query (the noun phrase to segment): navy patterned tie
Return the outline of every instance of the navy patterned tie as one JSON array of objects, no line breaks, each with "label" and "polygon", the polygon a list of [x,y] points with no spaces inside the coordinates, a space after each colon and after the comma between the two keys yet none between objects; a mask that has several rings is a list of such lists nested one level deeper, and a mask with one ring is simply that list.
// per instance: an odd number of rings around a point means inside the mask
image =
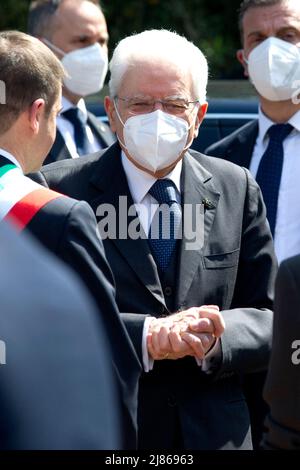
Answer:
[{"label": "navy patterned tie", "polygon": [[175,184],[170,179],[158,179],[149,190],[149,194],[159,202],[159,207],[154,216],[150,227],[148,239],[152,253],[160,272],[164,273],[169,264],[171,258],[176,246],[176,240],[180,237],[181,229],[181,209],[180,205],[177,201]]},{"label": "navy patterned tie", "polygon": [[62,116],[68,120],[73,125],[74,129],[74,135],[77,151],[80,156],[88,154],[93,152],[87,134],[86,126],[87,122],[79,108],[71,108],[66,111],[62,113]]},{"label": "navy patterned tie", "polygon": [[270,140],[267,148],[261,159],[257,173],[256,180],[260,187],[262,192],[267,211],[267,216],[273,237],[274,235],[277,211],[278,199],[284,156],[283,141],[289,135],[293,128],[290,124],[277,124],[270,127],[268,133]]}]

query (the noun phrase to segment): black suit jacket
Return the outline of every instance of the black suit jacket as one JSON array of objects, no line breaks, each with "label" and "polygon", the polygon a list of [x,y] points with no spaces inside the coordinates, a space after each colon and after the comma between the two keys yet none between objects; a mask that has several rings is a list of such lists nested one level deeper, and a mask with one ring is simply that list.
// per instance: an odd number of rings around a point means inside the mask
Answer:
[{"label": "black suit jacket", "polygon": [[227,136],[218,142],[208,147],[204,152],[209,155],[227,160],[244,167],[249,168],[254,148],[258,133],[258,121],[254,120],[246,124],[228,136]]},{"label": "black suit jacket", "polygon": [[[198,305],[217,304],[222,309],[226,324],[226,330],[222,338],[222,360],[217,372],[211,375],[203,373],[192,358],[175,361],[160,361],[155,363],[153,371],[144,375],[140,382],[139,408],[140,438],[143,446],[159,448],[165,444],[165,436],[172,435],[175,426],[180,422],[185,447],[195,449],[250,448],[249,418],[239,381],[240,373],[260,370],[266,367],[270,349],[272,318],[272,290],[276,267],[271,237],[265,217],[265,210],[258,186],[246,170],[218,159],[210,158],[191,150],[183,159],[183,203],[200,204],[205,199],[211,201],[204,216],[204,247],[196,251],[185,250],[185,238],[181,244],[180,262],[177,271],[177,286],[173,294],[175,311]],[[169,314],[166,304],[167,291],[163,292],[157,269],[146,239],[108,239],[104,241],[105,251],[116,280],[116,297],[120,312],[133,312],[123,317],[137,350],[141,356],[142,331],[145,315],[165,316]],[[58,162],[43,168],[40,174],[34,176],[37,180],[69,195],[89,202],[95,213],[99,215],[103,203],[112,204],[118,212],[119,196],[127,196],[129,206],[132,201],[124,171],[121,162],[119,145],[115,144],[107,150],[81,160]]]},{"label": "black suit jacket", "polygon": [[115,449],[120,447],[118,404],[111,365],[110,351],[103,325],[100,321],[99,314],[83,286],[71,271],[51,255],[32,237],[18,234],[3,221],[0,225],[0,295],[1,299],[0,320],[0,338],[6,347],[6,364],[3,343],[1,343],[0,388],[0,450],[25,449]]},{"label": "black suit jacket", "polygon": [[[96,118],[96,116],[90,112],[88,112],[88,119],[87,123],[90,127],[95,137],[100,143],[103,148],[108,147],[117,140],[115,136],[108,125]],[[59,130],[57,130],[56,138],[54,143],[49,153],[44,162],[45,165],[56,161],[73,158],[72,157],[65,143],[65,141]]]},{"label": "black suit jacket", "polygon": [[272,448],[296,450],[300,450],[300,408],[299,404],[300,392],[300,376],[299,371],[300,363],[300,255],[284,261],[280,267],[276,284],[273,341],[273,345],[268,373],[264,391],[264,397],[270,407],[270,414],[266,421],[267,432],[264,438],[264,448]]},{"label": "black suit jacket", "polygon": [[122,410],[124,447],[133,449],[136,445],[136,427],[137,393],[138,378],[140,370],[140,365],[129,337],[121,321],[115,299],[115,292],[113,276],[106,259],[102,242],[97,234],[95,218],[91,209],[86,202],[80,202],[63,196],[46,204],[33,218],[27,226],[26,230],[30,231],[47,248],[75,270],[87,287],[96,301],[103,319],[112,349],[112,362],[118,380]]}]

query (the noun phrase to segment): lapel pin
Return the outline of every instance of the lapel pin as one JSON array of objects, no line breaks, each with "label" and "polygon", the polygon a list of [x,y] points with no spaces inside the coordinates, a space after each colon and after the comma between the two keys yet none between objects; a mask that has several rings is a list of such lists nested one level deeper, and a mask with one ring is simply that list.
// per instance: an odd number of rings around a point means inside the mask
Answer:
[{"label": "lapel pin", "polygon": [[207,198],[203,198],[202,200],[202,204],[203,204],[205,209],[210,209],[214,208],[214,204]]}]

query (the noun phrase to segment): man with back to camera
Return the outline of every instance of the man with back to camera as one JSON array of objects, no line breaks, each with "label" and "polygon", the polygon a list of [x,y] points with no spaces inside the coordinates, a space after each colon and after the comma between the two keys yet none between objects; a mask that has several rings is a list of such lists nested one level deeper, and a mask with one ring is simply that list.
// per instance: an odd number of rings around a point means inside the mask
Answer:
[{"label": "man with back to camera", "polygon": [[111,367],[114,371],[118,387],[118,395],[122,416],[121,432],[123,441],[121,447],[134,448],[136,440],[136,423],[137,389],[140,366],[131,342],[121,321],[115,300],[114,281],[105,256],[102,242],[97,234],[96,221],[91,209],[85,202],[79,202],[44,188],[25,177],[24,173],[39,169],[55,138],[56,128],[56,117],[61,107],[61,93],[64,71],[60,62],[51,51],[39,40],[22,32],[0,32],[0,79],[6,86],[5,104],[0,105],[0,220],[7,219],[12,220],[18,231],[28,230],[47,248],[77,272],[95,299],[111,346]]},{"label": "man with back to camera", "polygon": [[264,397],[270,408],[270,412],[265,422],[266,432],[263,437],[262,445],[264,449],[281,450],[300,450],[300,410],[299,405],[300,329],[300,256],[298,255],[284,261],[280,266],[276,282],[274,312],[273,342],[270,362],[264,390]]},{"label": "man with back to camera", "polygon": [[0,391],[1,398],[0,405],[1,422],[0,433],[0,450],[83,450],[118,449],[122,447],[120,419],[115,380],[111,366],[111,352],[107,340],[106,331],[98,312],[82,285],[71,271],[53,256],[28,234],[19,235],[9,224],[2,221],[0,225],[0,294],[1,298],[0,325],[1,353],[6,352],[0,359],[1,376]]},{"label": "man with back to camera", "polygon": [[[207,62],[200,50],[182,36],[166,31],[151,30],[123,39],[115,49],[110,65],[110,96],[104,100],[112,129],[118,135],[118,142],[105,151],[79,160],[57,162],[42,168],[41,172],[33,177],[52,188],[89,202],[97,216],[104,240],[105,251],[116,280],[116,295],[120,311],[134,312],[125,322],[141,358],[140,340],[148,326],[147,339],[151,362],[140,380],[138,417],[139,429],[139,447],[143,449],[252,449],[248,412],[239,382],[241,373],[265,369],[269,357],[272,321],[272,290],[276,267],[272,241],[259,188],[247,170],[219,159],[210,158],[188,149],[196,136],[206,111]],[[205,320],[215,319],[216,312],[225,323],[225,331],[204,349],[204,361],[197,364],[193,358],[176,357],[180,312],[199,305]],[[112,206],[122,230],[112,230],[106,211]],[[195,232],[195,244],[190,247],[192,225],[188,210],[194,216],[201,214]],[[164,207],[170,210],[169,218],[159,218]],[[129,212],[126,216],[123,204],[125,198]],[[162,235],[168,227],[168,236]]]},{"label": "man with back to camera", "polygon": [[[300,4],[298,0],[245,0],[241,3],[239,22],[243,49],[237,51],[237,57],[244,68],[244,73],[250,80],[258,93],[259,103],[259,119],[252,121],[207,149],[206,154],[226,159],[249,169],[261,187],[275,246],[275,252],[279,262],[300,252],[300,206],[297,202],[300,196],[299,186],[300,172],[300,165],[297,157],[300,143],[300,103],[298,98],[300,86]],[[253,418],[256,422],[257,435],[254,439],[257,446],[261,439],[261,427],[267,410],[260,397],[265,375],[258,378],[247,377],[249,391],[252,402]]]},{"label": "man with back to camera", "polygon": [[97,0],[36,0],[31,2],[28,21],[28,33],[42,40],[58,57],[62,61],[64,68],[68,75],[64,81],[62,104],[63,108],[61,114],[57,119],[57,135],[54,144],[45,161],[47,163],[67,158],[76,158],[82,155],[95,152],[110,145],[116,140],[108,125],[99,121],[92,113],[87,111],[84,98],[89,95],[97,93],[102,89],[107,71],[108,56],[108,33],[104,15]]}]

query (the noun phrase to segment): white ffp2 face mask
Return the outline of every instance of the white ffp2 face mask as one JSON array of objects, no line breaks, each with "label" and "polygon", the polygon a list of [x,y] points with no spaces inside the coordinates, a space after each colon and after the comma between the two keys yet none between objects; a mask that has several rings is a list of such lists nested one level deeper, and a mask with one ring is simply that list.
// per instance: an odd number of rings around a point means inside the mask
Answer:
[{"label": "white ffp2 face mask", "polygon": [[169,166],[177,160],[183,151],[187,150],[191,143],[187,144],[190,127],[184,119],[166,113],[158,109],[152,113],[136,115],[128,118],[124,124],[120,116],[116,106],[115,106],[118,117],[123,126],[124,143],[119,140],[121,144],[128,152],[136,162],[144,168],[154,173]]},{"label": "white ffp2 face mask", "polygon": [[250,78],[254,86],[260,95],[271,101],[282,101],[292,99],[293,94],[299,85],[300,75],[300,52],[298,47],[292,44],[275,37],[270,37],[252,50],[248,58],[248,70]]},{"label": "white ffp2 face mask", "polygon": [[63,55],[61,61],[68,76],[64,80],[64,84],[68,90],[77,95],[82,97],[99,92],[103,87],[108,68],[108,58],[106,53],[101,46],[97,43],[87,47],[78,49],[67,53],[58,48],[46,39],[43,41],[52,49]]}]

